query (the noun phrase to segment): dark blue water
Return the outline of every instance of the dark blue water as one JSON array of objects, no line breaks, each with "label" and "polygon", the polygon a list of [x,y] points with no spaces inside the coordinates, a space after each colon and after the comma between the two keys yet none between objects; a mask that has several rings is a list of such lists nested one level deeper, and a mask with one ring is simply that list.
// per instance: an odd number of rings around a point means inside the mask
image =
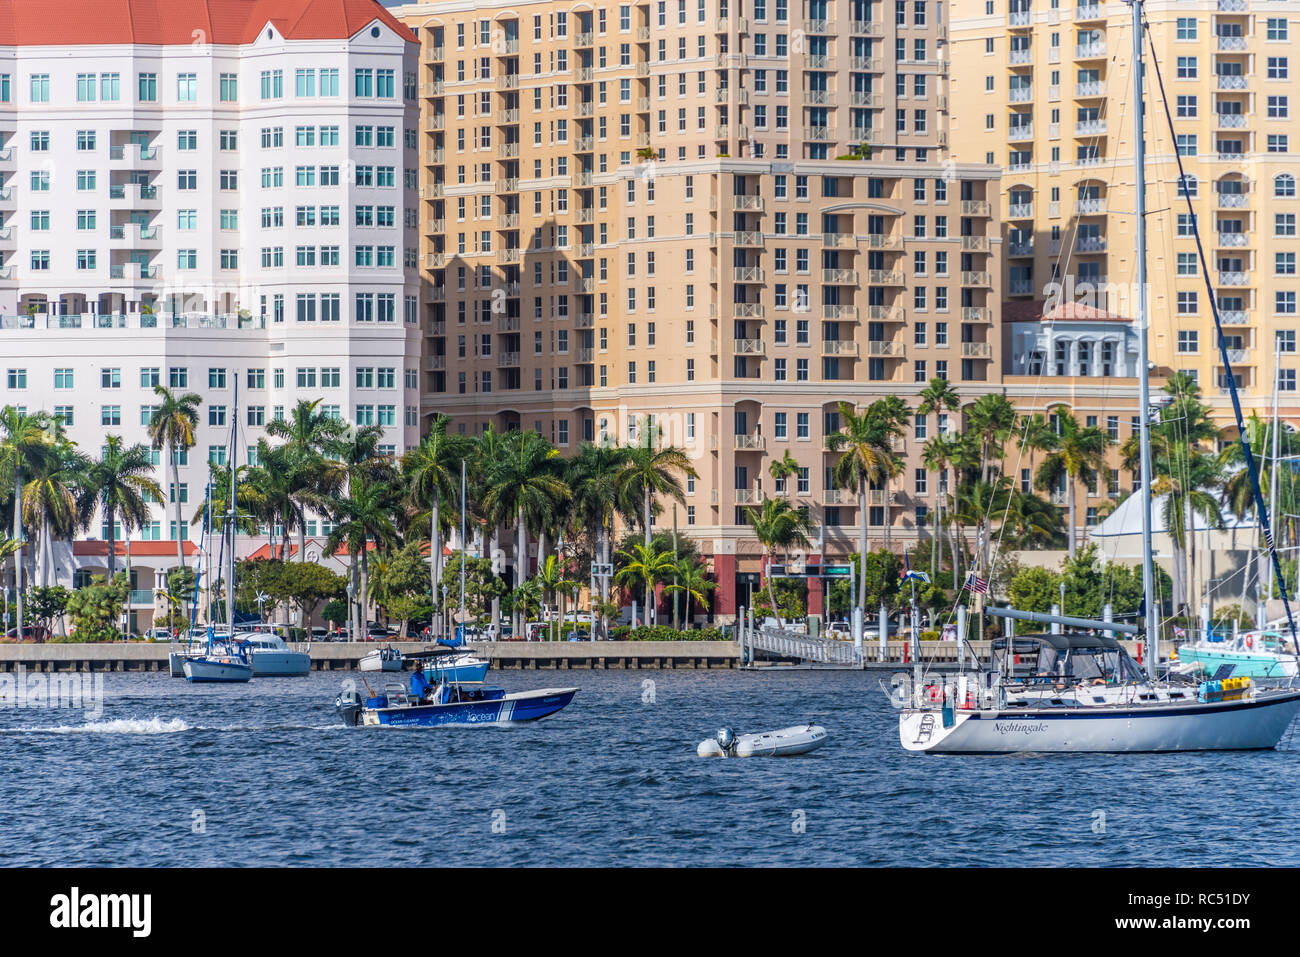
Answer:
[{"label": "dark blue water", "polygon": [[[898,744],[896,717],[873,675],[841,672],[503,672],[491,674],[510,690],[571,684],[582,688],[573,705],[552,719],[510,728],[424,729],[344,729],[332,711],[343,673],[317,673],[302,679],[259,679],[246,686],[195,686],[161,675],[106,675],[104,714],[93,721],[74,711],[0,709],[0,865],[1063,865],[1294,865],[1300,863],[1300,830],[1288,808],[1300,784],[1300,751],[1149,756],[942,757],[905,754]],[[788,759],[712,760],[695,757],[695,745],[721,724],[755,732],[807,721],[826,726],[831,743],[809,757]]]}]

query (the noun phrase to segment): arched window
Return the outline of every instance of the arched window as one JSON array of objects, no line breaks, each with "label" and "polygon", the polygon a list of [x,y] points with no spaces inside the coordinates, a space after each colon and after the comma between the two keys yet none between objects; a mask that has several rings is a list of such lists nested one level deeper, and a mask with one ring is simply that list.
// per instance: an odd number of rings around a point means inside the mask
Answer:
[{"label": "arched window", "polygon": [[1295,177],[1291,174],[1287,173],[1283,173],[1276,176],[1274,180],[1274,194],[1276,198],[1294,198],[1296,194],[1296,186]]}]

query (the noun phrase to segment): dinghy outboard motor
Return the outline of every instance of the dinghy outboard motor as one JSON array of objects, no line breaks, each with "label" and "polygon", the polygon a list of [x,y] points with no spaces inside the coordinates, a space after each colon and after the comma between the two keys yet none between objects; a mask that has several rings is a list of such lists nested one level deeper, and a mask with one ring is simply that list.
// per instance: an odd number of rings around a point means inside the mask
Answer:
[{"label": "dinghy outboard motor", "polygon": [[725,753],[730,754],[734,750],[736,738],[734,731],[728,727],[723,727],[716,732],[715,739],[717,743]]},{"label": "dinghy outboard motor", "polygon": [[354,727],[358,724],[362,707],[362,700],[358,691],[352,690],[342,692],[337,696],[335,705],[336,711],[347,726]]}]

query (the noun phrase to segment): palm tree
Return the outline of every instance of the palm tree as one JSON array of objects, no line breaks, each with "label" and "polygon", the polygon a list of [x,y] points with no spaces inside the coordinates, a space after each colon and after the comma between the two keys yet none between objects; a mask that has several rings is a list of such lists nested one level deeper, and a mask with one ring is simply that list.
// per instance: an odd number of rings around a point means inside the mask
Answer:
[{"label": "palm tree", "polygon": [[746,516],[764,552],[764,567],[769,597],[774,615],[783,626],[775,595],[772,577],[767,572],[773,552],[777,549],[787,550],[792,546],[807,546],[809,542],[808,534],[813,530],[804,511],[795,508],[783,499],[772,498],[764,500],[760,509],[748,511]]},{"label": "palm tree", "polygon": [[438,587],[442,571],[442,534],[445,515],[442,509],[442,503],[454,501],[461,471],[461,464],[469,454],[469,442],[465,437],[448,433],[449,416],[439,413],[432,418],[429,430],[420,445],[406,453],[402,461],[402,470],[412,504],[418,509],[428,509],[430,514],[430,586],[433,605],[439,606]]},{"label": "palm tree", "polygon": [[884,539],[887,547],[892,541],[890,506],[892,480],[902,471],[903,459],[894,452],[896,442],[902,439],[911,414],[904,400],[898,396],[888,396],[872,403],[866,411],[874,423],[874,430],[885,465],[882,470],[884,511]]},{"label": "palm tree", "polygon": [[391,548],[399,541],[393,518],[401,498],[396,488],[387,482],[361,479],[350,483],[347,495],[338,497],[330,513],[336,525],[326,540],[325,551],[331,554],[344,545],[349,554],[356,581],[357,611],[351,613],[360,617],[355,634],[364,634],[369,605],[369,554],[371,542],[380,552]]},{"label": "palm tree", "polygon": [[249,468],[236,494],[246,490],[248,505],[259,521],[272,530],[279,525],[281,537],[278,553],[273,546],[273,556],[282,561],[287,559],[290,531],[296,527],[300,527],[304,517],[296,492],[294,477],[288,459],[290,454],[286,446],[270,446],[265,439],[259,439],[257,450],[258,465]]},{"label": "palm tree", "polygon": [[915,414],[922,419],[933,413],[941,413],[955,411],[960,407],[960,399],[958,394],[946,378],[936,377],[930,380],[927,386],[918,393],[919,402]]},{"label": "palm tree", "polygon": [[198,425],[198,409],[203,400],[197,393],[178,394],[159,384],[154,386],[154,391],[161,401],[152,414],[148,427],[148,435],[155,448],[165,448],[171,472],[175,514],[177,569],[185,564],[182,544],[184,524],[182,519],[179,473],[180,454],[196,444],[195,431]]},{"label": "palm tree", "polygon": [[24,486],[22,494],[24,522],[39,528],[39,555],[37,580],[41,586],[47,586],[54,565],[53,542],[56,537],[71,537],[78,528],[77,495],[85,480],[89,462],[64,435],[61,424],[55,422],[48,448],[27,471],[30,476]]},{"label": "palm tree", "polygon": [[[769,473],[775,481],[782,484],[798,474],[800,466],[787,447],[783,453],[782,458],[773,460],[769,466]],[[788,491],[788,486],[783,486]]]},{"label": "palm tree", "polygon": [[1019,449],[1022,454],[1028,452],[1030,470],[1033,471],[1035,464],[1035,452],[1049,451],[1056,445],[1057,432],[1043,413],[1022,416],[1017,429],[1019,436]]},{"label": "palm tree", "polygon": [[13,487],[13,504],[14,578],[17,607],[17,627],[19,640],[23,638],[23,583],[22,579],[23,551],[23,513],[21,501],[24,472],[47,452],[50,439],[51,420],[44,412],[30,413],[6,405],[0,412],[0,473]]},{"label": "palm tree", "polygon": [[994,458],[1000,458],[1015,426],[1017,415],[1015,408],[1005,396],[995,393],[989,393],[980,397],[968,409],[968,432],[978,437],[980,444],[980,479],[986,482],[990,480],[990,469]]},{"label": "palm tree", "polygon": [[922,462],[929,471],[937,472],[940,476],[936,497],[937,511],[934,540],[931,549],[931,577],[933,581],[939,570],[939,556],[942,546],[942,532],[945,527],[944,516],[947,494],[944,490],[947,484],[947,472],[956,451],[956,441],[948,435],[938,434],[927,440],[922,450]]},{"label": "palm tree", "polygon": [[[625,448],[604,444],[584,443],[575,456],[567,462],[565,479],[572,495],[572,515],[575,523],[586,529],[594,529],[596,533],[596,562],[603,564],[610,563],[615,513],[618,509],[620,476],[629,456]],[[600,599],[607,599],[607,577],[600,578]],[[602,617],[602,634],[606,624]]]},{"label": "palm tree", "polygon": [[1021,548],[1057,546],[1062,535],[1062,518],[1060,510],[1038,495],[1012,490],[1005,511],[1005,527],[1012,533],[1016,547]]},{"label": "palm tree", "polygon": [[92,522],[97,510],[102,513],[108,546],[108,580],[112,582],[116,571],[116,522],[120,515],[125,535],[129,538],[131,528],[139,528],[149,519],[149,500],[163,501],[162,490],[152,476],[154,466],[149,448],[142,444],[125,446],[120,436],[108,435],[100,459],[91,461],[85,471],[85,482],[78,505],[83,525]]},{"label": "palm tree", "polygon": [[292,477],[293,497],[297,503],[296,520],[300,562],[306,560],[306,529],[305,518],[309,508],[324,513],[343,485],[343,477],[338,469],[326,461],[326,454],[335,449],[337,443],[344,442],[349,434],[349,426],[339,419],[318,409],[323,399],[311,400],[300,399],[291,411],[288,419],[273,419],[266,427],[267,436],[283,441],[284,454],[280,463]]},{"label": "palm tree", "polygon": [[[545,525],[568,495],[568,489],[558,474],[562,463],[555,448],[536,431],[515,430],[505,434],[500,456],[485,463],[481,505],[490,521],[499,526],[513,522],[516,533],[516,586],[528,578],[527,557],[528,530]],[[519,634],[521,625],[517,612],[514,616],[514,634]]]},{"label": "palm tree", "polygon": [[[651,594],[656,584],[667,580],[674,572],[676,565],[671,554],[657,544],[632,544],[629,549],[618,551],[621,566],[615,575],[615,583],[630,588],[640,584],[647,595]],[[651,623],[645,619],[644,624]]]},{"label": "palm tree", "polygon": [[[563,595],[578,587],[579,583],[567,577],[563,560],[553,554],[546,556],[539,566],[536,576],[533,580],[537,583],[548,606],[553,605],[558,612],[559,626],[562,637],[563,619]],[[549,601],[554,598],[554,602]]]},{"label": "palm tree", "polygon": [[1067,484],[1068,520],[1067,536],[1069,557],[1074,558],[1077,548],[1077,511],[1076,498],[1078,482],[1091,487],[1097,480],[1099,473],[1106,474],[1105,455],[1110,441],[1106,433],[1096,426],[1083,427],[1064,405],[1055,408],[1057,431],[1055,437],[1044,442],[1044,447],[1049,453],[1039,468],[1035,481],[1038,488],[1045,490],[1055,485],[1064,477]]},{"label": "palm tree", "polygon": [[[658,497],[665,495],[683,504],[686,498],[678,474],[691,478],[699,477],[685,450],[675,446],[658,446],[659,430],[646,419],[641,421],[638,433],[639,441],[626,449],[627,459],[619,478],[620,503],[623,511],[634,514],[634,502],[639,499],[641,507],[641,521],[644,535],[643,544],[648,549],[651,541],[653,512]],[[652,614],[653,602],[649,585],[645,597],[647,619]]]},{"label": "palm tree", "polygon": [[709,606],[708,593],[718,586],[708,578],[704,563],[693,556],[680,558],[672,574],[672,581],[664,587],[664,591],[675,596],[679,594],[685,595],[686,603],[685,614],[686,630],[690,630],[692,601],[707,610]]},{"label": "palm tree", "polygon": [[[856,489],[858,497],[859,529],[859,555],[865,570],[865,559],[868,552],[868,524],[867,489],[869,484],[878,482],[888,464],[878,444],[875,423],[869,412],[858,413],[851,403],[842,401],[839,405],[840,431],[827,436],[826,441],[828,449],[842,453],[833,468],[832,476],[837,486],[846,489]],[[858,607],[865,607],[866,595],[865,575],[859,574]]]}]

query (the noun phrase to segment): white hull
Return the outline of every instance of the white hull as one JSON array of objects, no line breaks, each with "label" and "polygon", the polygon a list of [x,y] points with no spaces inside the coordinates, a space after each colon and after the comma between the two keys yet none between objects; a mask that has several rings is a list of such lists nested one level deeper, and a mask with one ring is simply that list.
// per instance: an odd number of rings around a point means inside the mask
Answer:
[{"label": "white hull", "polygon": [[944,753],[1141,752],[1267,749],[1276,747],[1300,708],[1300,691],[1261,693],[1248,700],[1208,703],[1193,702],[1129,708],[1063,709],[1058,707],[1006,710],[955,710],[951,727],[944,728],[942,710],[909,709],[900,714],[900,739],[905,750]]},{"label": "white hull", "polygon": [[363,657],[359,664],[359,670],[363,672],[396,672],[402,670],[403,664],[400,657],[384,657],[380,651],[372,651]]},{"label": "white hull", "polygon": [[[819,726],[808,725],[787,728],[766,733],[744,734],[735,737],[734,757],[792,756],[804,754],[817,749],[826,743],[827,735],[825,729]],[[714,738],[699,743],[696,755],[703,757],[726,757],[726,753]]]},{"label": "white hull", "polygon": [[254,677],[271,677],[304,676],[310,673],[311,659],[308,653],[289,650],[271,650],[253,649],[250,654]]}]

